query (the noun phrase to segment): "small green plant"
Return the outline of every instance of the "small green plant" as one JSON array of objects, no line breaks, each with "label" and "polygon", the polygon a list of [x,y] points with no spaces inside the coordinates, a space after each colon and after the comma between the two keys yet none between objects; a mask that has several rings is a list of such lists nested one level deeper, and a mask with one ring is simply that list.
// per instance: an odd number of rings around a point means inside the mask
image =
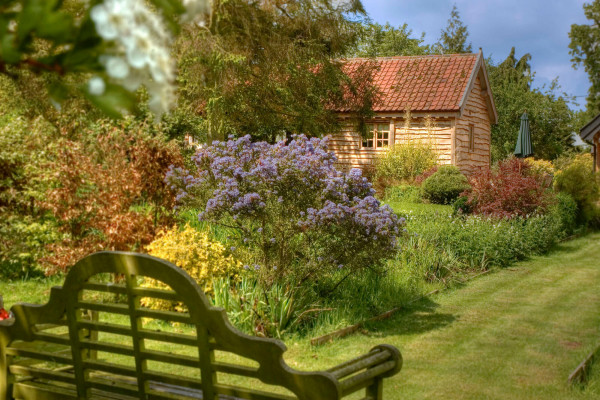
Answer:
[{"label": "small green plant", "polygon": [[409,134],[412,117],[408,110],[405,115],[405,129],[406,135],[402,135],[402,139],[396,141],[395,145],[381,157],[376,160],[375,167],[375,180],[377,188],[383,188],[404,183],[412,183],[417,176],[430,169],[438,163],[438,155],[435,149],[435,141],[432,135],[432,131],[434,124],[430,118],[425,119],[426,134]]},{"label": "small green plant", "polygon": [[301,295],[299,291],[276,284],[265,290],[254,277],[244,276],[236,284],[229,279],[221,278],[213,280],[213,293],[212,298],[214,305],[225,308],[229,318],[235,326],[243,331],[260,336],[281,337],[286,333],[291,333],[301,328],[305,319],[310,315],[310,296]]},{"label": "small green plant", "polygon": [[457,167],[450,165],[439,166],[437,171],[423,182],[421,188],[424,198],[432,203],[439,204],[449,204],[455,201],[462,192],[470,188],[470,186],[467,179],[460,171]]}]

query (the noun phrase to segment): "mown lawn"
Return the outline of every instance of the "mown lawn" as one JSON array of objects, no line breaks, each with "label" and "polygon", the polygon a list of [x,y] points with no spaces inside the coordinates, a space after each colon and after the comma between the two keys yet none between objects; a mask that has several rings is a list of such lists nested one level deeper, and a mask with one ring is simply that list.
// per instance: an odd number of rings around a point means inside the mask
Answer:
[{"label": "mown lawn", "polygon": [[[420,302],[411,310],[396,315],[392,319],[369,326],[362,333],[315,348],[310,346],[308,337],[294,337],[287,340],[289,350],[286,357],[289,364],[300,369],[325,369],[367,351],[378,343],[389,343],[400,347],[404,357],[404,367],[400,374],[386,381],[385,399],[600,399],[600,365],[594,369],[591,382],[584,388],[569,388],[566,382],[568,375],[600,340],[600,232],[561,245],[549,255],[532,259],[478,278],[464,285]],[[17,301],[39,302],[47,300],[47,288],[59,282],[55,280],[8,283],[0,281],[0,293],[4,294],[7,306]]]},{"label": "mown lawn", "polygon": [[599,365],[593,373],[591,383],[583,389],[570,389],[566,382],[569,374],[600,340],[600,234],[596,233],[561,245],[552,253],[479,278],[460,288],[440,294],[420,303],[415,309],[371,326],[362,334],[339,340],[317,348],[311,348],[306,339],[291,343],[288,359],[293,366],[304,368],[324,368],[366,351],[371,347],[382,342],[393,344],[400,348],[405,359],[402,373],[387,381],[384,398],[392,399],[600,399]]}]

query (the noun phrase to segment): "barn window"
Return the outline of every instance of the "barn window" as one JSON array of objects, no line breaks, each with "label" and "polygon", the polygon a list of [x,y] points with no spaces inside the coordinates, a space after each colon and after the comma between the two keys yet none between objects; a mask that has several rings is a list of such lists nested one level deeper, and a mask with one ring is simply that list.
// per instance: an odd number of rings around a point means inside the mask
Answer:
[{"label": "barn window", "polygon": [[475,149],[474,125],[470,123],[469,128],[469,150],[472,151]]},{"label": "barn window", "polygon": [[362,148],[383,148],[389,146],[390,128],[390,124],[367,124],[367,137],[362,139]]}]

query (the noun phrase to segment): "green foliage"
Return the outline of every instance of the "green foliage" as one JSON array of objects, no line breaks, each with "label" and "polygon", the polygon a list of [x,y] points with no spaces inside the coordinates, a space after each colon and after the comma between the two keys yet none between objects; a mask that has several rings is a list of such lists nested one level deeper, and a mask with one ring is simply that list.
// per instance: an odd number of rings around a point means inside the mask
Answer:
[{"label": "green foliage", "polygon": [[55,143],[56,129],[41,118],[31,120],[15,114],[6,114],[0,118],[0,212],[5,210],[34,213],[38,212],[35,202],[44,198],[45,191],[50,185],[47,165],[58,149]]},{"label": "green foliage", "polygon": [[493,93],[499,119],[497,124],[492,126],[492,161],[502,160],[514,152],[516,142],[520,126],[520,118],[524,111],[528,112],[533,152],[536,158],[553,159],[573,147],[572,131],[576,131],[577,121],[573,112],[568,107],[572,99],[559,92],[560,88],[556,80],[547,88],[543,87],[539,89],[532,87],[534,76],[530,66],[531,54],[525,54],[518,60],[515,55],[515,47],[503,62],[495,64],[488,58],[487,65],[491,88]]},{"label": "green foliage", "polygon": [[470,269],[486,269],[494,266],[503,267],[534,254],[543,254],[564,236],[559,209],[554,210],[546,215],[527,218],[516,218],[511,220],[486,218],[479,216],[454,216],[451,207],[445,205],[444,212],[437,208],[424,207],[414,210],[411,204],[397,204],[391,203],[392,207],[398,211],[400,216],[406,217],[408,232],[435,246],[440,254],[445,253],[444,257],[457,260],[456,264],[449,264],[451,268]]},{"label": "green foliage", "polygon": [[325,0],[310,1],[294,0],[286,2],[285,7],[276,6],[269,2],[258,2],[246,0],[233,0],[213,2],[213,16],[207,26],[189,25],[183,30],[175,50],[179,60],[180,106],[189,113],[201,113],[205,116],[208,141],[225,139],[231,134],[239,136],[251,134],[253,138],[274,143],[278,137],[291,134],[305,134],[309,136],[321,136],[339,129],[337,116],[332,110],[331,104],[350,107],[359,117],[371,116],[370,106],[376,93],[371,83],[371,73],[357,74],[349,77],[343,73],[341,63],[335,60],[345,55],[354,44],[360,31],[364,12],[360,1],[345,1],[333,2]]},{"label": "green foliage", "polygon": [[568,235],[572,234],[577,228],[578,205],[571,195],[565,192],[558,192],[555,198],[556,202],[551,207],[550,212],[556,215],[560,218],[561,226],[565,234]]},{"label": "green foliage", "polygon": [[593,160],[590,154],[580,154],[571,159],[564,159],[557,163],[558,170],[555,174],[554,183],[554,191],[567,193],[574,199],[577,204],[578,212],[578,222],[585,224],[595,219],[598,212],[598,207],[596,203],[600,196],[600,178],[599,174],[593,172]]},{"label": "green foliage", "polygon": [[383,182],[384,187],[395,185],[402,183],[410,183],[419,175],[436,165],[437,161],[437,154],[431,141],[429,140],[408,140],[397,143],[382,156],[376,160],[375,169],[375,179],[378,183]]},{"label": "green foliage", "polygon": [[587,99],[587,110],[590,117],[595,116],[600,110],[600,49],[597,44],[600,43],[600,29],[598,22],[600,19],[600,0],[594,0],[583,5],[586,18],[592,23],[588,24],[573,24],[569,33],[570,42],[569,46],[574,68],[583,65],[583,66],[591,82]]},{"label": "green foliage", "polygon": [[399,185],[386,188],[384,198],[386,202],[398,202],[421,203],[421,192],[419,188],[415,186],[409,185]]},{"label": "green foliage", "polygon": [[46,248],[47,244],[59,241],[62,237],[55,223],[51,220],[41,221],[28,216],[2,214],[3,218],[0,224],[0,278],[9,280],[30,278],[42,275],[44,270],[39,260],[47,255]]},{"label": "green foliage", "polygon": [[439,40],[435,47],[435,51],[443,54],[466,53],[472,53],[472,45],[467,43],[467,39],[469,34],[467,28],[461,20],[456,5],[454,5],[446,28],[441,31],[441,35]]},{"label": "green foliage", "polygon": [[356,45],[349,55],[351,57],[380,57],[421,55],[430,54],[430,46],[424,44],[425,38],[425,33],[421,34],[420,38],[411,38],[413,33],[406,23],[396,28],[388,23],[384,25],[374,22],[363,24],[360,34],[360,38]]},{"label": "green foliage", "polygon": [[[165,62],[157,66],[156,71],[148,71],[128,54],[119,62],[126,63],[117,73],[106,57],[124,56],[124,48],[118,42],[124,39],[119,33],[125,28],[135,41],[136,32],[141,28],[151,37],[153,49],[148,54],[141,44],[137,44],[140,55],[154,57],[153,61],[158,61],[158,53],[169,40],[167,30],[176,31],[181,16],[188,11],[179,0],[150,0],[153,12],[142,3],[120,14],[122,22],[130,17],[135,22],[128,26],[119,26],[118,18],[112,18],[109,11],[113,11],[99,0],[84,2],[53,0],[5,0],[2,5],[0,17],[0,74],[28,85],[28,78],[35,75],[34,83],[44,91],[56,105],[75,95],[85,98],[111,116],[120,116],[123,111],[133,111],[137,102],[135,91],[139,85],[131,86],[136,78],[144,83],[151,74],[154,79],[154,85],[147,85],[156,101],[150,104],[159,113],[169,106],[165,93],[157,93],[154,88],[168,89],[171,82],[168,54],[159,60]],[[88,77],[92,74],[96,75],[90,79],[90,85],[83,84],[82,80],[73,77]],[[129,78],[127,82],[120,80],[124,75]],[[100,11],[105,11],[104,18],[99,17]],[[156,37],[156,24],[161,34]],[[158,70],[165,74],[159,79]],[[139,72],[129,75],[130,69]],[[142,20],[141,27],[134,25]],[[201,2],[194,2],[196,9]],[[160,13],[160,19],[152,12]],[[130,14],[136,12],[137,19]],[[38,92],[38,97],[46,94]]]},{"label": "green foliage", "polygon": [[260,286],[257,281],[249,277],[242,277],[238,283],[234,283],[229,279],[215,279],[213,286],[213,304],[226,309],[230,320],[240,330],[260,336],[279,337],[285,334],[297,331],[305,327],[310,319],[314,318],[314,312],[310,311],[310,298],[302,295],[295,291],[280,285],[273,285],[267,290]]},{"label": "green foliage", "polygon": [[437,204],[449,204],[455,201],[462,192],[470,188],[470,186],[466,177],[460,171],[457,167],[450,165],[443,165],[438,168],[438,170],[424,181],[421,187],[424,199]]}]

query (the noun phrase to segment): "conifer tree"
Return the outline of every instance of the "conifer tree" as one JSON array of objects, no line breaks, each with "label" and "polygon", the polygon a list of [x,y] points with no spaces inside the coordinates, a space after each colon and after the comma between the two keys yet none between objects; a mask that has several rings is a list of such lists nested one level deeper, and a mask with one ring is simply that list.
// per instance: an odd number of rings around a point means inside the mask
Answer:
[{"label": "conifer tree", "polygon": [[436,45],[439,52],[443,54],[466,53],[472,53],[472,47],[471,43],[467,44],[467,39],[469,34],[467,28],[460,19],[459,13],[456,5],[454,5],[446,28],[441,31],[440,39]]}]

